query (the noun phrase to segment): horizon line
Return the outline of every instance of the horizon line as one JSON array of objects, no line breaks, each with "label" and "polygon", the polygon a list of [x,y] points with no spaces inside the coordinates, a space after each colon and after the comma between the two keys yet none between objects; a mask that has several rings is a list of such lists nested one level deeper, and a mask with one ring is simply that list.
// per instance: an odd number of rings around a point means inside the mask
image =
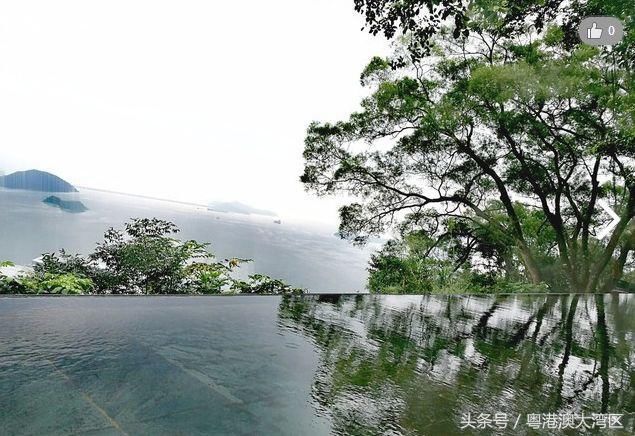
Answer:
[{"label": "horizon line", "polygon": [[147,199],[166,202],[175,203],[179,204],[192,206],[203,207],[207,208],[210,206],[205,204],[165,198],[156,197],[147,195],[130,193],[105,189],[74,185],[78,189],[101,192],[120,195],[128,196]]}]

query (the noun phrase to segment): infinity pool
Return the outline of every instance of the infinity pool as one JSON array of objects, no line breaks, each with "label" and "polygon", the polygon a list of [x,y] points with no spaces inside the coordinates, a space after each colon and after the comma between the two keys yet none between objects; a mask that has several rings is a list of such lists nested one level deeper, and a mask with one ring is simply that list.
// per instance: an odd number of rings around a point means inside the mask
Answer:
[{"label": "infinity pool", "polygon": [[621,428],[587,430],[594,434],[632,434],[635,405],[635,295],[615,294],[610,295],[492,296],[309,296],[288,298],[266,297],[132,297],[0,298],[0,435],[84,434],[89,435],[173,435],[222,434],[232,435],[413,434],[493,434],[494,422],[483,428],[465,426],[469,416],[507,417],[509,425],[495,429],[500,434],[578,434],[584,427],[574,431],[528,426],[528,414],[556,414],[561,417],[596,413],[621,415]]}]

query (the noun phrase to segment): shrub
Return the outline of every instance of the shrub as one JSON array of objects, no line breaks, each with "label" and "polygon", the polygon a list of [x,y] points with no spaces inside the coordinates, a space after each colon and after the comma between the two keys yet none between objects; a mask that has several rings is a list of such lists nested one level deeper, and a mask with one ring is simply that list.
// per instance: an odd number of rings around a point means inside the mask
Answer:
[{"label": "shrub", "polygon": [[55,274],[72,274],[86,277],[91,275],[93,266],[89,260],[82,257],[83,256],[69,254],[63,249],[58,253],[46,253],[42,255],[41,263],[35,265],[34,268],[36,274],[42,275],[46,273]]},{"label": "shrub", "polygon": [[0,294],[58,294],[71,295],[88,294],[93,291],[94,285],[91,279],[70,273],[59,274],[51,273],[46,273],[42,274],[33,274],[14,277],[9,277],[4,275],[0,275]]},{"label": "shrub", "polygon": [[36,277],[35,280],[28,286],[36,286],[36,294],[53,294],[76,295],[87,294],[92,292],[94,285],[91,279],[74,275],[70,273],[60,274],[55,274],[47,273],[41,278]]},{"label": "shrub", "polygon": [[27,288],[20,280],[0,274],[0,294],[21,294],[28,293]]},{"label": "shrub", "polygon": [[187,271],[188,281],[186,286],[191,292],[203,294],[219,294],[233,282],[229,275],[230,269],[221,264],[216,263],[212,264],[196,263],[187,267]]},{"label": "shrub", "polygon": [[266,275],[259,274],[249,275],[249,281],[235,281],[233,289],[240,293],[267,295],[292,294],[301,294],[305,292],[303,289],[291,287],[279,279],[273,279]]}]

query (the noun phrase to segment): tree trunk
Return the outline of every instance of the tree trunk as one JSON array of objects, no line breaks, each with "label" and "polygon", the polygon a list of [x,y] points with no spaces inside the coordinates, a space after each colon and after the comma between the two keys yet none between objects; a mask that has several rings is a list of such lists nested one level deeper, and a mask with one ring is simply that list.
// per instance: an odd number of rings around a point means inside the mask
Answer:
[{"label": "tree trunk", "polygon": [[538,265],[528,247],[524,246],[520,246],[520,255],[524,265],[526,268],[528,277],[532,284],[537,285],[543,282],[542,278],[542,274]]},{"label": "tree trunk", "polygon": [[601,401],[601,413],[607,413],[608,409],[609,396],[610,392],[610,384],[608,372],[609,368],[609,352],[610,345],[608,335],[605,312],[604,295],[597,294],[595,297],[597,317],[598,353],[600,364],[599,372],[602,380]]}]

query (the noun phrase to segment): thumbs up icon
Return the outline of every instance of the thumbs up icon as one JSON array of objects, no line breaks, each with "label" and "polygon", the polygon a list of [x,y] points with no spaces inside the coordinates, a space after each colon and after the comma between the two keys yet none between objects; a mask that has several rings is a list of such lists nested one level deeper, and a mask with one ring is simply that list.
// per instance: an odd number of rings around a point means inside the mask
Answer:
[{"label": "thumbs up icon", "polygon": [[623,39],[624,33],[624,28],[622,22],[615,17],[607,16],[590,16],[581,20],[578,29],[578,34],[581,42],[588,45],[595,46],[608,46],[618,44]]},{"label": "thumbs up icon", "polygon": [[587,28],[587,38],[590,39],[600,39],[602,35],[603,29],[597,27],[597,23],[595,22],[594,21],[591,28]]}]

